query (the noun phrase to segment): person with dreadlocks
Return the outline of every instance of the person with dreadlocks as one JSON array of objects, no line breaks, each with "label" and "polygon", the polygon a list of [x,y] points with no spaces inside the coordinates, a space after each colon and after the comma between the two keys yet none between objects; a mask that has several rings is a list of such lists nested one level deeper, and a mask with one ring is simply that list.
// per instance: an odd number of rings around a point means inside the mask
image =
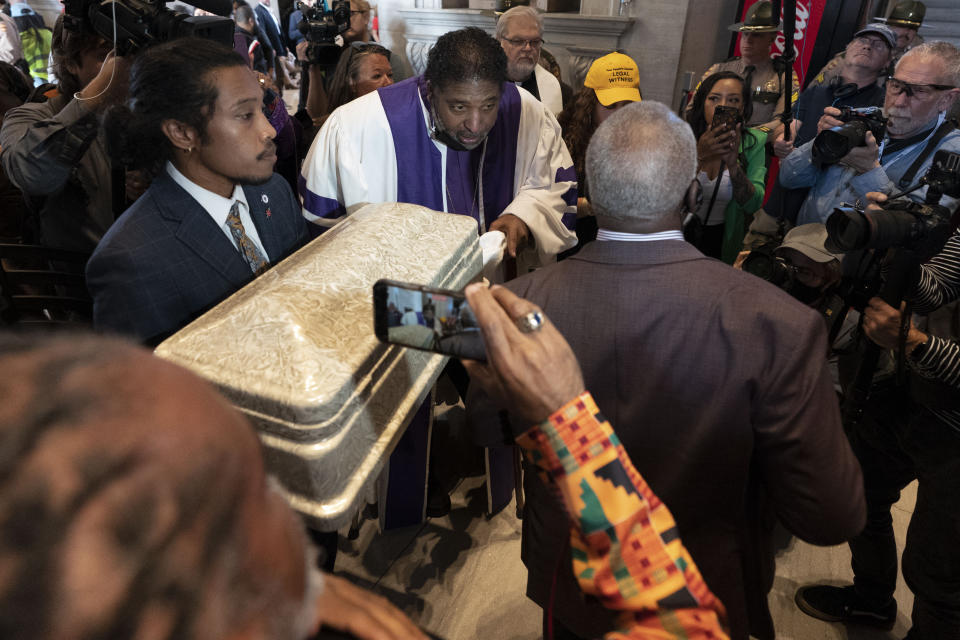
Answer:
[{"label": "person with dreadlocks", "polygon": [[108,111],[104,124],[111,151],[119,164],[146,172],[152,178],[151,185],[106,234],[87,264],[87,285],[94,302],[94,327],[154,343],[170,335],[303,245],[308,239],[307,227],[290,186],[275,171],[277,132],[261,110],[263,91],[246,59],[229,47],[204,38],[180,38],[149,48],[138,55],[130,71],[130,101]]}]

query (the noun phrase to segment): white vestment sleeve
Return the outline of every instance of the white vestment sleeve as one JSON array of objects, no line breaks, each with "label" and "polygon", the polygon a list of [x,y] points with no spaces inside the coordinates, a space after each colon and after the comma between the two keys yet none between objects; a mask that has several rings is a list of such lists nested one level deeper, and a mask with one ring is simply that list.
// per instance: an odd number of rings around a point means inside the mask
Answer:
[{"label": "white vestment sleeve", "polygon": [[307,221],[323,227],[331,227],[345,214],[342,191],[340,187],[339,172],[340,158],[352,155],[351,151],[342,139],[339,117],[340,109],[329,116],[315,138],[302,165],[298,191],[301,201],[303,215]]},{"label": "white vestment sleeve", "polygon": [[564,214],[571,221],[575,219],[577,198],[576,181],[572,159],[562,139],[559,124],[546,107],[526,92],[521,90],[522,106],[514,184],[516,196],[503,212],[515,215],[526,223],[532,235],[534,255],[523,256],[523,262],[532,266],[542,265],[554,260],[557,254],[574,246],[577,241],[576,234],[563,224]]},{"label": "white vestment sleeve", "polygon": [[299,188],[304,217],[311,223],[330,228],[346,215],[352,213],[368,203],[396,201],[396,162],[390,129],[377,92],[373,92],[335,110],[318,133],[304,161]]}]

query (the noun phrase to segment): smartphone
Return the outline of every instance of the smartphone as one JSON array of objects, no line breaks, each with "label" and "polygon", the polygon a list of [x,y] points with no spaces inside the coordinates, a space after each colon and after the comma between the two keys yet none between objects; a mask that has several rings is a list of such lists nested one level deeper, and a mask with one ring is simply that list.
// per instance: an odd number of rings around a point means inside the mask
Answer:
[{"label": "smartphone", "polygon": [[713,120],[711,125],[712,129],[717,130],[725,124],[729,130],[734,130],[737,124],[742,124],[743,120],[741,112],[737,108],[721,105],[717,105],[714,110]]},{"label": "smartphone", "polygon": [[461,358],[486,361],[486,353],[482,335],[474,314],[462,292],[384,279],[376,282],[373,287],[374,327],[376,336],[384,342]]}]

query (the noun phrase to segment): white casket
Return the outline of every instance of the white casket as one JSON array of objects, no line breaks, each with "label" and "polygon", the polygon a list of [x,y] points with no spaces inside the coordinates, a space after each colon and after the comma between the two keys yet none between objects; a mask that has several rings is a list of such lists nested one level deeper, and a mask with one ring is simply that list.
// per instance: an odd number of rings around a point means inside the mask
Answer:
[{"label": "white casket", "polygon": [[437,380],[447,357],[383,344],[373,334],[372,284],[381,277],[458,290],[476,278],[482,268],[476,222],[470,217],[436,212],[415,205],[390,203],[364,207],[160,344],[155,354],[191,370],[216,385],[232,404],[247,416],[261,435],[268,471],[279,478],[293,507],[317,530],[334,530],[348,523],[370,494],[384,465],[410,419]]}]

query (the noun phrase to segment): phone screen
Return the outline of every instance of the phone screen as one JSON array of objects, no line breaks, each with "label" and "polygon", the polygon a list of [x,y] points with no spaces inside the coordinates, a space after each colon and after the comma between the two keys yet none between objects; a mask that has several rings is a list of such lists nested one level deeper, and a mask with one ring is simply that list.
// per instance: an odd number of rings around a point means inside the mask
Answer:
[{"label": "phone screen", "polygon": [[375,332],[378,338],[385,342],[457,357],[485,361],[486,353],[481,332],[472,310],[461,292],[387,280],[379,280],[373,287]]}]

